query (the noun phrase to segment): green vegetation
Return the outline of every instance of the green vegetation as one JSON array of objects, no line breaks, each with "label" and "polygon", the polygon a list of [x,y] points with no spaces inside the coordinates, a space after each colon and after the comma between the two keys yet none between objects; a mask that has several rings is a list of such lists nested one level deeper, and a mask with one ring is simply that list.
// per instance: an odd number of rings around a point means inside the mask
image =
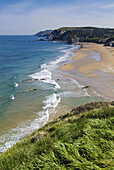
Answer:
[{"label": "green vegetation", "polygon": [[111,41],[114,41],[114,36],[112,37],[107,39],[105,43],[107,45],[109,45]]},{"label": "green vegetation", "polygon": [[114,129],[113,125],[114,121],[114,102],[98,102],[92,103],[80,106],[72,110],[71,112],[61,116],[57,119],[47,124],[43,127],[35,131],[32,135],[28,136],[21,141],[5,152],[0,156],[0,170],[25,170],[29,169],[60,170],[101,170],[99,169],[108,170],[114,170]]},{"label": "green vegetation", "polygon": [[51,40],[56,40],[65,41],[70,44],[80,42],[88,42],[101,43],[105,44],[107,41],[109,39],[113,37],[114,37],[114,29],[109,28],[105,28],[89,27],[63,27],[61,28],[60,28],[56,30],[52,31],[48,37]]},{"label": "green vegetation", "polygon": [[70,31],[75,30],[89,30],[87,29],[96,30],[94,29],[98,30],[102,29],[103,30],[111,30],[112,32],[113,28],[106,28],[92,27],[89,26],[85,27],[62,27],[57,30],[67,30],[65,31],[72,30]]},{"label": "green vegetation", "polygon": [[35,34],[34,36],[43,37],[49,36],[52,31],[53,30],[44,30],[46,31],[41,31]]}]

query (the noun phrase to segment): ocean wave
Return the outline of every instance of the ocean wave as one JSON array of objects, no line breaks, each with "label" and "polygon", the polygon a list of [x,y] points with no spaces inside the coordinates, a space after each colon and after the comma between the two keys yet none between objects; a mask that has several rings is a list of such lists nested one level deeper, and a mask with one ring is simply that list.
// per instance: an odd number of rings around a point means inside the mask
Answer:
[{"label": "ocean wave", "polygon": [[15,87],[18,87],[18,83],[15,82]]},{"label": "ocean wave", "polygon": [[4,152],[5,151],[11,147],[17,142],[21,139],[25,137],[26,135],[30,134],[41,127],[45,125],[45,123],[48,121],[49,117],[49,113],[52,111],[49,109],[54,109],[55,111],[55,109],[58,105],[61,99],[61,98],[57,96],[58,95],[54,93],[51,95],[46,97],[46,100],[44,101],[43,102],[45,106],[43,108],[44,110],[38,113],[38,115],[39,117],[34,120],[35,121],[29,122],[27,121],[26,123],[18,125],[18,127],[11,130],[6,134],[2,135],[0,138],[0,152]]},{"label": "ocean wave", "polygon": [[12,94],[10,97],[11,100],[14,100],[15,98],[16,97]]},{"label": "ocean wave", "polygon": [[45,63],[41,65],[41,69],[46,67],[47,64]]},{"label": "ocean wave", "polygon": [[66,46],[63,46],[58,48],[59,50],[67,48]]},{"label": "ocean wave", "polygon": [[[47,122],[49,118],[49,114],[51,111],[52,109],[55,113],[56,110],[54,109],[57,107],[61,100],[61,98],[63,95],[64,94],[59,95],[55,93],[54,93],[50,95],[46,97],[46,98],[43,102],[44,106],[43,107],[43,111],[39,112],[38,115],[39,117],[37,118],[33,121],[26,124],[26,121],[23,126],[23,124],[18,125],[18,127],[11,130],[6,134],[2,135],[0,138],[0,152],[4,152],[5,151],[12,146],[21,139],[27,135],[31,133],[37,129],[41,127]],[[41,71],[30,75],[33,79],[38,79],[45,83],[49,83],[53,85],[56,90],[60,89],[60,85],[52,78],[53,69],[54,70],[61,65],[58,64],[68,59],[71,59],[71,56],[74,55],[73,50],[74,50],[75,52],[77,47],[72,45],[70,49],[61,48],[57,50],[64,50],[64,55],[59,57],[55,60],[48,63],[45,63],[41,65]],[[18,85],[18,83],[16,81],[16,75],[14,78],[15,87],[19,86]],[[12,94],[10,98],[10,99],[14,100],[15,98],[16,97]]]},{"label": "ocean wave", "polygon": [[79,87],[77,88],[81,88],[80,89],[84,87],[84,85],[79,84],[78,81],[74,80],[76,79],[71,78],[70,79],[72,83],[77,85]]},{"label": "ocean wave", "polygon": [[61,100],[61,98],[56,95],[58,94],[53,93],[52,95],[48,96],[46,100],[44,101],[43,102],[45,106],[44,105],[43,109],[52,108],[56,108],[60,102]]},{"label": "ocean wave", "polygon": [[14,144],[27,135],[33,132],[37,129],[43,126],[47,122],[49,117],[49,113],[48,110],[44,111],[43,111],[38,114],[40,117],[36,119],[32,122],[31,121],[27,127],[26,122],[25,124],[25,128],[23,124],[18,125],[21,126],[16,128],[15,128],[11,130],[6,134],[4,134],[4,135],[0,137],[0,152],[4,152],[5,151],[14,145]]},{"label": "ocean wave", "polygon": [[41,70],[41,71],[31,75],[29,76],[32,77],[34,79],[40,79],[38,80],[47,79],[51,79],[52,73],[49,71],[45,69],[43,70]]},{"label": "ocean wave", "polygon": [[32,77],[34,79],[38,79],[44,82],[45,83],[53,84],[55,87],[55,88],[60,89],[60,87],[58,83],[54,80],[52,80],[52,73],[48,70],[45,69],[37,73],[30,75],[30,77]]},{"label": "ocean wave", "polygon": [[[50,70],[50,71],[54,70],[60,66],[60,63],[66,61],[67,62],[72,59],[73,56],[75,56],[74,52],[78,50],[80,46],[78,45],[71,45],[69,49],[65,49],[67,46],[65,48],[64,46],[62,47],[57,48],[61,51],[59,52],[63,52],[65,54],[59,57],[53,61],[51,61],[48,63],[43,64],[42,63],[41,68]],[[69,44],[68,46],[69,47]]]}]

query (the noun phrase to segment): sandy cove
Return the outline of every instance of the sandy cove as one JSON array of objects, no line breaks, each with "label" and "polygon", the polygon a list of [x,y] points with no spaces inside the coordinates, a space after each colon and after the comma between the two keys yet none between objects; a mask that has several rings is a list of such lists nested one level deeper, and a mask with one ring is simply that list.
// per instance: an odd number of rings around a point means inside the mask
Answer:
[{"label": "sandy cove", "polygon": [[[63,65],[61,68],[62,71],[67,73],[71,76],[79,81],[79,83],[90,86],[91,88],[101,95],[108,98],[112,100],[114,99],[114,47],[104,47],[104,45],[103,44],[89,43],[82,43],[82,48],[75,52],[76,56],[71,59],[74,60],[72,63]],[[96,55],[97,56],[99,60],[98,61],[92,56]]]}]

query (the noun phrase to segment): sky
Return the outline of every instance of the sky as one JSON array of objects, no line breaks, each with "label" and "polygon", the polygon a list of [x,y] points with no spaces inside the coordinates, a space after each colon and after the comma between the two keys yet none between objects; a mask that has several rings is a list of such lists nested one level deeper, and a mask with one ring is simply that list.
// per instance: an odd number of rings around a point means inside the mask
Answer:
[{"label": "sky", "polygon": [[87,26],[94,26],[101,27],[114,28],[114,0],[0,0],[0,35],[32,35],[40,31],[50,29],[56,29],[62,27],[70,26],[74,27]]}]

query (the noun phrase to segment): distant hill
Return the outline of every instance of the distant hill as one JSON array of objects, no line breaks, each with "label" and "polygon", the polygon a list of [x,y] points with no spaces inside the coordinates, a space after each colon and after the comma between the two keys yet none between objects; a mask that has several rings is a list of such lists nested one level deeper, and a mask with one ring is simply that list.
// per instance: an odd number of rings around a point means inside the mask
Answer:
[{"label": "distant hill", "polygon": [[63,27],[52,31],[47,37],[48,39],[54,41],[52,40],[57,41],[64,41],[70,44],[80,42],[90,42],[101,43],[105,44],[107,41],[109,39],[113,37],[114,37],[114,28],[106,28],[90,27]]},{"label": "distant hill", "polygon": [[42,37],[46,37],[50,35],[50,33],[54,30],[44,30],[46,31],[41,31],[35,34],[35,36]]}]

